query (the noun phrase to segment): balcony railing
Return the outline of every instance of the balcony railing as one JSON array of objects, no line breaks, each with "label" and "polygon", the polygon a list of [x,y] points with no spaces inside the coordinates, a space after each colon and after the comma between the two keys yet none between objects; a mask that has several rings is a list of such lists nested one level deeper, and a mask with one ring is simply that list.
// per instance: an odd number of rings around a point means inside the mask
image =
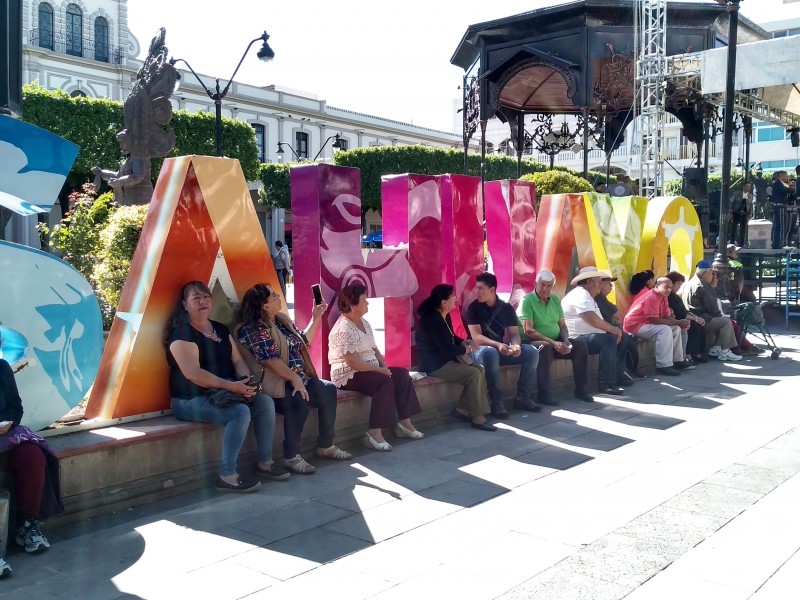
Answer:
[{"label": "balcony railing", "polygon": [[113,47],[105,43],[99,42],[93,38],[89,38],[78,36],[67,35],[62,32],[51,32],[32,29],[29,34],[28,45],[51,50],[58,53],[81,57],[102,62],[114,64],[122,64],[124,55],[123,48]]}]

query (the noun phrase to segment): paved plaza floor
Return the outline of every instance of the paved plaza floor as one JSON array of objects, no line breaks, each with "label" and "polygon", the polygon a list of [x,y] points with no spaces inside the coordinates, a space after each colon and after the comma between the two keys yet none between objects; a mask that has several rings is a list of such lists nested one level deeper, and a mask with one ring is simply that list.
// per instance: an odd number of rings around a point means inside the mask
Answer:
[{"label": "paved plaza floor", "polygon": [[0,598],[103,599],[127,598],[292,599],[319,597],[328,600],[424,598],[641,600],[675,598],[782,600],[796,598],[800,587],[800,360],[800,334],[786,331],[776,339],[785,350],[780,360],[751,356],[738,363],[711,362],[681,376],[638,381],[625,398],[602,397],[592,404],[569,400],[540,414],[514,412],[497,433],[479,432],[457,422],[429,429],[423,441],[398,440],[391,454],[357,450],[351,463],[318,462],[317,474],[264,484],[258,494],[220,495],[209,489],[55,529],[45,527],[53,546],[45,555],[30,556],[13,549],[8,556],[15,573],[0,583]]}]

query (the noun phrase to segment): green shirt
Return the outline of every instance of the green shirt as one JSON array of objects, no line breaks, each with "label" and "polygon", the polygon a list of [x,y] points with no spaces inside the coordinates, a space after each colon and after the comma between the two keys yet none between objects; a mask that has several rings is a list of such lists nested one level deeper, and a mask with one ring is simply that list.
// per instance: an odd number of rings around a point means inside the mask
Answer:
[{"label": "green shirt", "polygon": [[[532,322],[535,330],[551,339],[556,340],[560,339],[560,329],[559,322],[563,317],[563,312],[560,299],[557,295],[551,294],[546,304],[537,296],[534,291],[524,297],[518,309],[518,316],[520,320],[528,320]],[[520,333],[524,340],[526,337],[521,325],[520,326]]]}]

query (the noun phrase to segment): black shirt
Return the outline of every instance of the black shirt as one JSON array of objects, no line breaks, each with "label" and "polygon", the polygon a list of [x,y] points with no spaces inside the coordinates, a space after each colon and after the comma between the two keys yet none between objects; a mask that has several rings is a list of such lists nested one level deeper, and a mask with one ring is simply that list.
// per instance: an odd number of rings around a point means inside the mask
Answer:
[{"label": "black shirt", "polygon": [[435,310],[421,317],[415,335],[419,363],[421,370],[427,373],[431,373],[443,367],[447,362],[456,360],[456,356],[466,354],[466,348],[460,343],[464,340],[452,333],[452,322],[449,314],[443,319],[440,313]]},{"label": "black shirt", "polygon": [[618,307],[609,300],[606,296],[601,293],[599,293],[594,299],[601,313],[603,319],[609,324],[613,325],[613,317],[618,311]]},{"label": "black shirt", "polygon": [[674,292],[671,292],[667,299],[669,307],[672,311],[676,319],[681,320],[686,318],[689,312],[681,297]]},{"label": "black shirt", "polygon": [[[210,321],[221,341],[216,342],[205,336],[187,323],[178,328],[174,329],[169,339],[168,346],[174,341],[180,340],[194,343],[198,346],[200,367],[205,370],[219,377],[227,379],[235,379],[235,369],[231,358],[232,350],[229,329],[221,323],[214,321]],[[170,374],[169,385],[171,397],[187,399],[203,394],[207,389],[194,384],[185,377],[178,366],[167,346],[167,360],[170,367]]]},{"label": "black shirt", "polygon": [[21,400],[19,395],[12,368],[7,361],[0,359],[0,421],[5,420],[12,421],[12,427],[19,425],[23,414],[23,409]]},{"label": "black shirt", "polygon": [[515,312],[513,306],[497,297],[495,303],[492,307],[475,299],[469,306],[467,310],[466,317],[467,325],[480,325],[482,334],[491,339],[498,342],[503,342],[507,327],[518,327],[519,323]]}]

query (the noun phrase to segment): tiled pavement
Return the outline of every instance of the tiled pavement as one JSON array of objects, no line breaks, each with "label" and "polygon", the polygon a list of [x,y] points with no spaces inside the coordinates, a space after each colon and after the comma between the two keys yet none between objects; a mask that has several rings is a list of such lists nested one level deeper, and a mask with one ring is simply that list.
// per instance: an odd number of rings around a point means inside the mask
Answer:
[{"label": "tiled pavement", "polygon": [[486,434],[455,423],[427,431],[424,441],[399,440],[391,454],[359,452],[351,463],[322,464],[314,476],[295,476],[287,483],[266,483],[256,495],[218,496],[210,489],[47,532],[54,545],[46,555],[28,556],[12,550],[13,577],[0,582],[0,597],[105,599],[122,598],[304,598],[346,599],[439,598],[645,599],[676,598],[780,600],[797,597],[800,581],[800,410],[798,404],[800,335],[783,335],[778,338],[785,351],[782,359],[750,358],[736,364],[710,363],[678,378],[652,378],[636,384],[626,398],[601,397],[592,405],[566,399],[561,407],[538,414],[514,413],[498,433]]}]

